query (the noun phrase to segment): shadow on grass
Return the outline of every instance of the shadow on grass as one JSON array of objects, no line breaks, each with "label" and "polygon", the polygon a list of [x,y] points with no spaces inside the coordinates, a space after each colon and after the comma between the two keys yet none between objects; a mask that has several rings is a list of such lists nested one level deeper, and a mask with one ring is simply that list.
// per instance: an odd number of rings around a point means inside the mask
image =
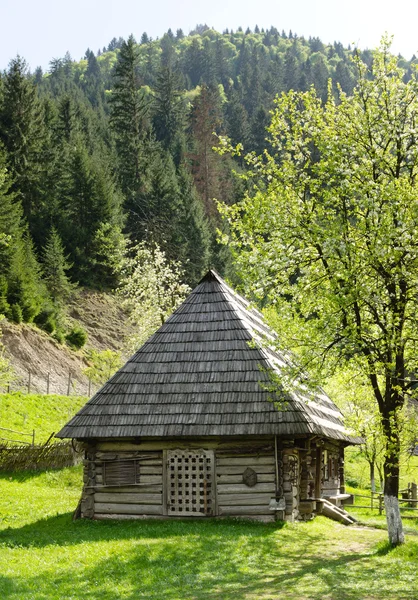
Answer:
[{"label": "shadow on grass", "polygon": [[104,521],[95,521],[83,519],[72,522],[72,512],[45,518],[18,528],[9,527],[0,531],[0,544],[10,548],[15,547],[23,548],[33,547],[40,548],[52,545],[67,546],[87,542],[102,542],[120,540],[164,539],[187,535],[194,536],[208,535],[217,536],[222,536],[224,531],[227,536],[232,539],[244,535],[267,536],[283,528],[284,522],[271,523],[267,524],[229,519],[218,521],[173,521],[143,520],[121,521],[114,520]]},{"label": "shadow on grass", "polygon": [[18,553],[23,566],[27,560],[42,567],[38,573],[16,569],[16,577],[0,577],[0,596],[2,600],[61,600],[65,598],[73,600],[268,600],[353,600],[391,597],[399,599],[413,599],[414,583],[396,580],[400,576],[398,567],[391,567],[392,562],[368,552],[354,552],[343,545],[351,540],[339,528],[331,538],[326,535],[327,529],[312,522],[299,527],[278,523],[266,524],[233,520],[215,521],[79,521],[72,523],[70,513],[44,519],[16,529],[6,529],[0,535],[0,544]]},{"label": "shadow on grass", "polygon": [[49,473],[60,475],[66,471],[70,473],[74,473],[76,477],[80,474],[80,480],[79,487],[81,487],[82,476],[81,473],[82,465],[76,465],[78,466],[54,468],[50,468],[35,470],[20,471],[16,472],[0,471],[0,481],[2,480],[14,483],[20,483],[29,482],[40,477],[44,476]]},{"label": "shadow on grass", "polygon": [[[146,537],[152,532],[159,535],[155,540],[143,539],[137,534],[149,523],[140,524],[132,534],[135,544],[122,548],[115,548],[111,556],[90,564],[80,564],[78,556],[72,554],[71,566],[46,577],[42,574],[27,577],[5,578],[0,587],[4,599],[30,598],[36,600],[70,598],[74,600],[138,600],[142,598],[160,600],[234,600],[272,598],[321,600],[326,597],[335,600],[357,600],[364,597],[371,598],[370,583],[376,579],[376,574],[371,565],[365,570],[362,560],[371,558],[366,554],[346,554],[324,559],[318,553],[323,536],[308,534],[296,545],[291,543],[292,531],[256,524],[224,522],[210,525],[178,522],[169,524],[169,531],[163,527],[164,523],[152,524]],[[363,586],[359,587],[359,581],[347,575],[354,566],[362,575]],[[101,532],[109,530],[108,522]],[[178,534],[183,537],[181,542],[176,538]],[[403,598],[401,589],[397,598]],[[113,534],[110,539],[115,542]]]}]

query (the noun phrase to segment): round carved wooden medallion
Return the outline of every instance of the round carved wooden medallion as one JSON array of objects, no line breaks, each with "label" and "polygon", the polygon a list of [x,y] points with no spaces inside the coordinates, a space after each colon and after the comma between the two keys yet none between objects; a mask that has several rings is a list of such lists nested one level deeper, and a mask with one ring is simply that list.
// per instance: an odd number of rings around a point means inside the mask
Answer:
[{"label": "round carved wooden medallion", "polygon": [[251,468],[247,467],[244,472],[243,475],[243,483],[250,487],[256,486],[257,482],[257,473]]}]

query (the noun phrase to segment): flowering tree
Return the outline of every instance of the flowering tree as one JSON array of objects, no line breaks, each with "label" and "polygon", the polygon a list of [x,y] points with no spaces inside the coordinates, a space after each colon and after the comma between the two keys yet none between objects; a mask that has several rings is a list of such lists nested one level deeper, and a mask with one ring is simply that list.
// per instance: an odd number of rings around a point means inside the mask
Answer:
[{"label": "flowering tree", "polygon": [[137,332],[130,341],[131,348],[135,349],[143,343],[164,323],[167,318],[182,302],[190,290],[188,286],[182,283],[184,275],[179,263],[167,259],[163,251],[156,245],[150,246],[143,242],[131,249],[124,261],[119,292],[123,299],[123,305],[129,310],[131,320],[137,327]]},{"label": "flowering tree", "polygon": [[355,361],[367,380],[378,408],[385,441],[384,472],[384,495],[390,542],[394,545],[404,542],[398,502],[400,445],[399,422],[401,411],[416,385],[418,329],[416,302],[418,291],[418,82],[417,71],[406,84],[403,72],[390,52],[390,40],[384,39],[379,50],[374,53],[372,71],[355,56],[359,79],[352,96],[339,92],[337,102],[331,92],[325,105],[312,89],[304,93],[289,92],[278,98],[269,130],[273,151],[261,157],[248,157],[252,168],[248,176],[255,184],[242,202],[223,211],[229,222],[238,267],[249,291],[274,303],[281,316],[281,335],[289,346],[298,348],[301,356],[312,364],[329,365]]}]

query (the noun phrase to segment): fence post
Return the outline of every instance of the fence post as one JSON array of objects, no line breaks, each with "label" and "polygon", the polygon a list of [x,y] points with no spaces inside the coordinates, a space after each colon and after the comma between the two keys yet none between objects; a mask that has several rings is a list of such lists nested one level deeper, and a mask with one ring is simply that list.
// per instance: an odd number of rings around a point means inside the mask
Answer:
[{"label": "fence post", "polygon": [[48,371],[47,376],[47,395],[49,395],[50,385],[50,374]]},{"label": "fence post", "polygon": [[32,445],[34,448],[35,444],[35,430],[33,430],[32,439]]},{"label": "fence post", "polygon": [[30,394],[31,386],[31,372],[29,369],[28,374],[28,394]]},{"label": "fence post", "polygon": [[71,370],[69,373],[68,381],[67,396],[70,396],[71,382]]},{"label": "fence post", "polygon": [[416,502],[411,502],[409,505],[414,508],[418,508],[417,503],[417,484],[412,482],[409,486],[411,491],[410,494],[410,499]]},{"label": "fence post", "polygon": [[379,494],[379,515],[382,515],[383,511],[383,495],[381,494]]}]

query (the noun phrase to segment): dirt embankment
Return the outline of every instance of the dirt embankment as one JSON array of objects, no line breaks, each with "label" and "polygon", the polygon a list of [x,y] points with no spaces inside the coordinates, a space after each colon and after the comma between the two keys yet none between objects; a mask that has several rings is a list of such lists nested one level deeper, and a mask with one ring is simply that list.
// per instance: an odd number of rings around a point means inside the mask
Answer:
[{"label": "dirt embankment", "polygon": [[49,393],[67,394],[69,385],[71,394],[87,395],[89,390],[89,381],[82,371],[87,365],[86,358],[87,351],[92,348],[99,350],[109,349],[114,350],[123,350],[126,338],[132,331],[125,312],[121,309],[115,296],[82,290],[79,293],[70,306],[68,317],[69,325],[77,323],[87,331],[88,339],[86,346],[82,350],[74,351],[64,344],[60,344],[50,336],[33,325],[18,325],[4,321],[1,326],[3,334],[2,341],[6,349],[6,353],[17,375],[17,381],[12,384],[11,389],[28,389],[29,379],[31,391],[46,393],[49,373]]}]

